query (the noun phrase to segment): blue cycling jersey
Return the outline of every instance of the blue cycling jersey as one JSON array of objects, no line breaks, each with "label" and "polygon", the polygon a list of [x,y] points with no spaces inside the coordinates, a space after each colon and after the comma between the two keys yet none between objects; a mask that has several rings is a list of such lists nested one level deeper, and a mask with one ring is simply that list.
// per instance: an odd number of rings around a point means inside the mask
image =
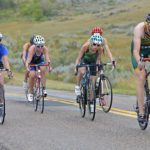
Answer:
[{"label": "blue cycling jersey", "polygon": [[8,55],[8,49],[2,44],[0,44],[0,62],[2,62],[2,57],[6,55]]}]

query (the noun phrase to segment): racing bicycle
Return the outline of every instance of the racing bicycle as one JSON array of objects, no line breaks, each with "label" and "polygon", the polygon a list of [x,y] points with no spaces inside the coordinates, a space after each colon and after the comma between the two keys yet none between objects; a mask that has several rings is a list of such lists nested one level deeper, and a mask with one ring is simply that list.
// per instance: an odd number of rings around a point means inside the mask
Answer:
[{"label": "racing bicycle", "polygon": [[[1,83],[0,85],[0,97],[1,101],[0,108],[0,124],[3,124],[5,119],[6,111],[5,104],[6,106],[5,101],[5,94],[4,87]],[[10,72],[10,75],[12,75],[12,72],[8,69],[0,69],[0,71],[6,71]],[[9,78],[10,78],[10,77],[9,76]]]},{"label": "racing bicycle", "polygon": [[29,66],[31,67],[35,67],[35,71],[36,75],[35,81],[33,89],[34,89],[33,92],[34,90],[33,97],[33,103],[35,106],[35,110],[36,112],[39,106],[39,108],[41,113],[43,113],[44,109],[44,99],[46,96],[45,94],[44,96],[43,87],[43,82],[41,76],[41,71],[40,66],[49,66],[49,64],[33,64]]},{"label": "racing bicycle", "polygon": [[112,72],[114,68],[115,64],[115,61],[113,61],[113,66],[112,63],[105,63],[101,62],[98,66],[98,71],[100,71],[100,75],[99,73],[95,87],[97,88],[95,88],[96,98],[98,98],[99,102],[99,104],[102,108],[102,110],[106,113],[110,111],[112,104],[113,98],[113,94],[112,87],[111,83],[109,79],[104,73],[104,67],[107,66],[112,66],[112,70],[109,72]]},{"label": "racing bicycle", "polygon": [[[147,71],[147,68],[146,63],[144,67],[146,69],[144,69],[146,74],[145,81],[145,87],[144,85],[145,89],[146,99],[144,99],[144,104],[143,108],[144,106],[145,116],[145,121],[140,121],[138,120],[139,125],[142,130],[145,130],[147,128],[149,120],[150,108],[150,93],[148,81],[148,78],[150,74],[150,71]],[[141,63],[148,61],[150,61],[150,58],[144,58],[142,54],[141,57]],[[137,113],[137,118],[139,114],[139,112],[138,101],[136,104],[136,110],[135,110]]]},{"label": "racing bicycle", "polygon": [[88,109],[88,113],[91,120],[93,121],[95,117],[96,107],[96,103],[95,90],[95,86],[93,84],[91,79],[90,78],[90,67],[96,67],[96,65],[83,64],[81,65],[77,65],[77,70],[78,72],[78,68],[83,67],[87,68],[86,69],[86,72],[82,79],[81,84],[81,96],[80,94],[77,98],[78,103],[79,101],[79,106],[81,117],[84,117],[86,112],[86,105]]}]

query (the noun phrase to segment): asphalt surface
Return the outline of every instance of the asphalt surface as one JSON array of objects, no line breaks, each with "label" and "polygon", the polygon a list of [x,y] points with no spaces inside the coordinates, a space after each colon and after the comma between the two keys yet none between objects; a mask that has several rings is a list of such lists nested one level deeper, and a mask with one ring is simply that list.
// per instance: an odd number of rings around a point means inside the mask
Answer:
[{"label": "asphalt surface", "polygon": [[79,111],[78,106],[75,101],[75,96],[73,92],[54,90],[48,90],[48,97],[46,100],[44,113],[42,115],[39,111],[35,112],[34,108],[32,103],[28,103],[25,99],[24,91],[23,91],[22,87],[13,86],[5,85],[6,93],[6,118],[4,124],[0,126],[0,150],[92,150],[150,150],[150,144],[149,140],[150,134],[150,129],[149,125],[145,131],[140,130],[133,107],[136,101],[136,96],[120,95],[114,95],[113,105],[111,111],[108,113],[104,113],[101,109],[97,107],[96,116],[94,121],[91,121],[86,113],[85,118],[81,118]]}]

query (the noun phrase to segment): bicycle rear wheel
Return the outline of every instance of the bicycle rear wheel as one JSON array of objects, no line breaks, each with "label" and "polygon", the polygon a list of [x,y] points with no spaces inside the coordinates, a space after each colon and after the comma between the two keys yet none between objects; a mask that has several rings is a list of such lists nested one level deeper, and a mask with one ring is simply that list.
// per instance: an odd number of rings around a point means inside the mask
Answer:
[{"label": "bicycle rear wheel", "polygon": [[108,77],[106,76],[102,76],[100,80],[100,81],[99,85],[100,84],[99,88],[100,86],[99,91],[99,103],[105,113],[109,112],[111,108],[112,105],[113,95],[111,83]]},{"label": "bicycle rear wheel", "polygon": [[39,106],[41,113],[45,112],[44,111],[44,98],[43,87],[43,83],[41,78],[39,78],[38,81],[39,82],[38,85],[39,85],[38,88],[36,98],[35,102],[36,100],[36,109],[34,110],[37,110]]},{"label": "bicycle rear wheel", "polygon": [[95,88],[94,88],[91,80],[89,80],[88,87],[86,95],[87,99],[87,103],[89,115],[91,120],[93,121],[95,117],[96,107],[96,101],[95,92]]},{"label": "bicycle rear wheel", "polygon": [[84,117],[86,112],[86,91],[85,87],[82,86],[81,90],[81,94],[82,95],[78,96],[79,102],[79,106],[81,117]]},{"label": "bicycle rear wheel", "polygon": [[2,103],[0,105],[0,124],[3,124],[5,119],[5,114],[6,116],[5,111],[5,101],[4,90],[3,85],[0,84],[0,98]]},{"label": "bicycle rear wheel", "polygon": [[[146,121],[140,122],[139,120],[138,122],[141,129],[141,130],[145,130],[147,128],[149,119],[149,115],[148,106],[148,102],[146,102],[145,107],[145,109]],[[137,113],[137,117],[139,114],[139,110]]]}]

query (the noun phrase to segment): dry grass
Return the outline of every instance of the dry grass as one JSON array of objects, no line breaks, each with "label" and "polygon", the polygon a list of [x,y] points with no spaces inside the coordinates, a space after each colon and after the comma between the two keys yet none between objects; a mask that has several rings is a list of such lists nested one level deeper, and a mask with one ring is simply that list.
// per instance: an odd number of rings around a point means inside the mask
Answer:
[{"label": "dry grass", "polygon": [[[1,23],[0,26],[1,32],[6,33],[13,38],[19,41],[20,37],[22,36],[27,39],[33,34],[42,34],[47,40],[48,38],[55,39],[56,34],[64,33],[81,35],[81,38],[75,39],[78,41],[83,43],[88,39],[90,35],[84,35],[83,32],[86,28],[90,30],[95,26],[101,26],[104,30],[103,36],[107,38],[111,51],[113,55],[117,61],[118,66],[125,70],[132,70],[132,67],[130,59],[130,44],[133,36],[127,36],[124,34],[112,34],[110,28],[109,30],[109,25],[114,24],[123,24],[134,23],[136,24],[140,22],[144,21],[146,16],[149,11],[149,0],[143,0],[141,1],[135,1],[131,3],[115,9],[115,10],[126,9],[130,8],[128,12],[121,13],[104,18],[97,17],[95,14],[89,14],[73,17],[74,16],[67,17],[70,19],[63,22],[56,19],[56,20],[41,22],[24,22],[20,23],[16,22],[10,23]],[[115,87],[114,91],[118,93],[123,93],[134,94],[135,88],[135,84],[136,80],[134,76],[124,79],[123,77],[119,82],[119,84]],[[75,84],[68,84],[61,82],[54,81],[48,80],[47,83],[47,87],[50,88],[58,89],[73,90]],[[22,85],[23,75],[18,73],[14,75],[14,79],[7,83],[12,84]],[[53,56],[56,60],[59,53],[54,47],[52,52]],[[73,53],[73,55],[77,55],[79,50],[77,48]],[[110,11],[103,12],[107,14],[113,10],[108,10]],[[104,60],[107,60],[107,54],[104,58]],[[73,40],[68,38],[62,40]],[[51,49],[50,45],[47,46]]]}]

